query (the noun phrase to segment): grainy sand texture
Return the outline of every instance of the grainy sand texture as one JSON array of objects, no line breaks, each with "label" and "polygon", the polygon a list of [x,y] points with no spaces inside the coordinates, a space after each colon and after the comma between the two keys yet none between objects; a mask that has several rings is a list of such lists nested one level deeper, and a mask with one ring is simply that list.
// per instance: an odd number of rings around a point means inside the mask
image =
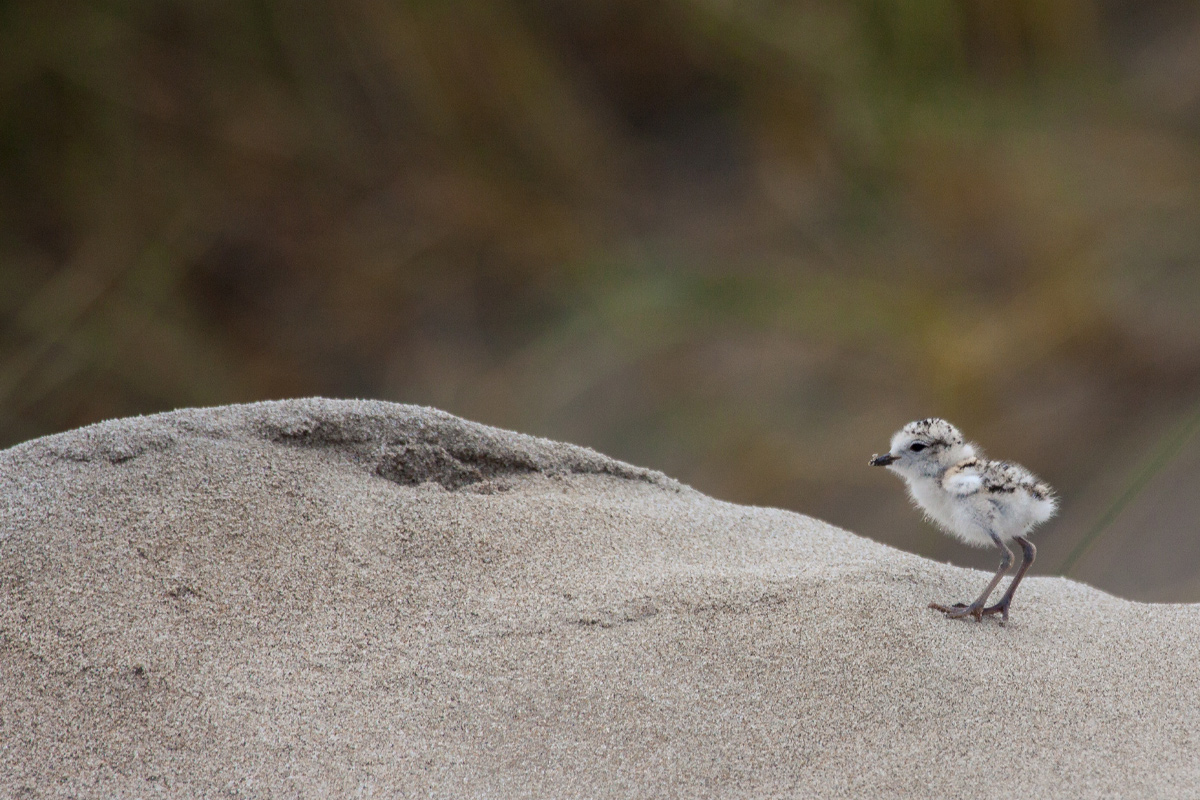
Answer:
[{"label": "grainy sand texture", "polygon": [[1064,579],[1030,578],[1018,593],[1011,623],[948,621],[925,604],[973,598],[987,575],[921,559],[795,513],[724,504],[657,474],[582,449],[472,424],[434,410],[376,402],[304,400],[196,410],[114,421],[24,444],[0,453],[0,797],[539,797],[1195,797],[1200,791],[1200,607],[1132,604]]}]

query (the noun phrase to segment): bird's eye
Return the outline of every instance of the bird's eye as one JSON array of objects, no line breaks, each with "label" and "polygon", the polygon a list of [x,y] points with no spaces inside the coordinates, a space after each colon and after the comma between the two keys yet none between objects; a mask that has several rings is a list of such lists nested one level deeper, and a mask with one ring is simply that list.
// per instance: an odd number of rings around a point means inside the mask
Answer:
[{"label": "bird's eye", "polygon": [[927,445],[923,443],[919,442],[915,442],[911,444],[909,449],[914,452],[919,452],[926,449]]}]

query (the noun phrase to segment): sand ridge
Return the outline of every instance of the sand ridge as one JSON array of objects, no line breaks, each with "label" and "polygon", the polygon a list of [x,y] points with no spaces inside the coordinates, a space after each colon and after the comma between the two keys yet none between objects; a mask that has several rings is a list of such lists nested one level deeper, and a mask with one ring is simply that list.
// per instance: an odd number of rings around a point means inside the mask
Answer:
[{"label": "sand ridge", "polygon": [[1200,781],[1200,607],[1129,603],[1065,579],[1033,578],[1024,583],[1008,626],[947,621],[924,605],[968,598],[982,574],[921,559],[792,512],[720,503],[658,474],[578,448],[470,423],[431,409],[363,401],[301,400],[183,411],[104,423],[0,452],[0,796],[729,797],[949,797],[1021,793],[1042,796],[1189,796]]}]

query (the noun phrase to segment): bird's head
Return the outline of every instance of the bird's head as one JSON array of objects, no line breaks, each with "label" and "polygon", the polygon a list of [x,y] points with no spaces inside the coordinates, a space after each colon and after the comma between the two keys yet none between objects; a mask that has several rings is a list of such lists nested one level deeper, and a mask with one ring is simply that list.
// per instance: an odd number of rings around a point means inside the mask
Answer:
[{"label": "bird's head", "polygon": [[894,435],[887,453],[873,457],[869,463],[873,466],[884,466],[905,478],[932,477],[940,474],[955,463],[976,454],[973,446],[965,441],[957,428],[945,420],[938,418],[928,418],[909,423]]}]

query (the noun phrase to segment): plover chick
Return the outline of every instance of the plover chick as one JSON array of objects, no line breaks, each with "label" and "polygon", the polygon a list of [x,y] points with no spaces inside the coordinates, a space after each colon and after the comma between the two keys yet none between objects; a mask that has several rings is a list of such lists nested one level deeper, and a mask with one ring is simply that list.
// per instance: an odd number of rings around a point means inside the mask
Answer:
[{"label": "plover chick", "polygon": [[[996,574],[977,599],[969,604],[957,603],[949,607],[933,603],[928,606],[954,618],[972,617],[980,622],[984,615],[1000,614],[1006,622],[1013,595],[1035,557],[1036,547],[1025,537],[1037,525],[1049,519],[1056,511],[1057,501],[1051,488],[1023,467],[1008,462],[985,459],[973,444],[965,441],[957,428],[943,419],[933,418],[910,422],[892,437],[889,453],[872,457],[869,465],[886,467],[905,479],[910,496],[931,521],[969,546],[997,546],[1003,556]],[[1013,554],[1005,542],[1012,540],[1021,547],[1024,559],[1007,590],[996,604],[987,607],[987,600],[1012,565]]]}]

